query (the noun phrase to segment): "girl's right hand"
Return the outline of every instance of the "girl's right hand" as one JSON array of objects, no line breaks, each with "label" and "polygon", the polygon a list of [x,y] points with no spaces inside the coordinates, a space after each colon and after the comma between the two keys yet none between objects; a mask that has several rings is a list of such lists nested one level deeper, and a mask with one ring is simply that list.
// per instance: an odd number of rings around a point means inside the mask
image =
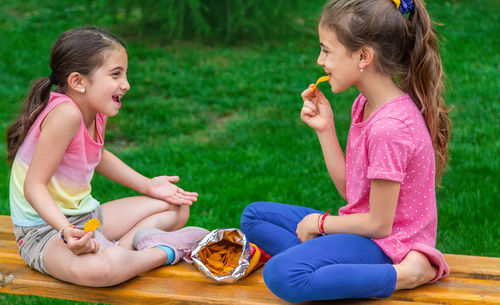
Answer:
[{"label": "girl's right hand", "polygon": [[153,198],[163,200],[170,204],[181,205],[191,205],[195,201],[197,201],[198,194],[195,192],[189,192],[185,191],[173,183],[179,182],[179,176],[158,176],[148,180],[147,190],[145,194]]},{"label": "girl's right hand", "polygon": [[304,102],[303,107],[301,111],[301,120],[316,131],[320,132],[324,131],[330,128],[334,125],[334,121],[333,112],[331,108],[330,104],[326,98],[323,94],[318,88],[312,93],[312,88],[315,84],[311,84],[307,89],[302,92],[301,96]]},{"label": "girl's right hand", "polygon": [[76,255],[79,255],[89,253],[95,253],[99,251],[100,246],[98,241],[93,238],[93,232],[86,232],[82,230],[76,229],[71,228],[73,227],[68,227],[63,230],[64,239],[66,240],[68,248]]}]

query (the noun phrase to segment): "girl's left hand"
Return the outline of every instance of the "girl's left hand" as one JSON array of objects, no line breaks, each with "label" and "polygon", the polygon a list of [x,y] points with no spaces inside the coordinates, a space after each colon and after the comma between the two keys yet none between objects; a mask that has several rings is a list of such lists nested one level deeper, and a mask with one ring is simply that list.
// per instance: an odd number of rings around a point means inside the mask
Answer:
[{"label": "girl's left hand", "polygon": [[160,176],[149,179],[145,194],[151,197],[166,201],[171,204],[180,205],[191,205],[195,201],[197,201],[198,194],[194,192],[188,192],[173,184],[171,184],[179,181],[179,176]]},{"label": "girl's left hand", "polygon": [[321,214],[317,213],[313,213],[306,216],[301,220],[297,226],[297,228],[296,233],[300,241],[303,242],[307,241],[316,237],[319,235],[318,224],[318,220]]}]

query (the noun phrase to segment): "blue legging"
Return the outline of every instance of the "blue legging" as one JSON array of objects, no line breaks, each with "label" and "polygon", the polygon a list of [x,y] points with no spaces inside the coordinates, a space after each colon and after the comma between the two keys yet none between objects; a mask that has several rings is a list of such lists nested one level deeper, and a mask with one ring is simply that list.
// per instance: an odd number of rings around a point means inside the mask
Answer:
[{"label": "blue legging", "polygon": [[323,236],[301,243],[296,234],[297,225],[307,214],[323,212],[304,207],[270,202],[255,202],[246,207],[241,217],[241,229],[247,235],[248,240],[256,244],[273,257],[265,265],[263,273],[264,280],[268,288],[277,296],[289,302],[300,302],[316,300],[329,300],[349,298],[389,297],[394,291],[396,282],[396,272],[392,264],[392,260],[369,238],[351,234],[333,234]]}]

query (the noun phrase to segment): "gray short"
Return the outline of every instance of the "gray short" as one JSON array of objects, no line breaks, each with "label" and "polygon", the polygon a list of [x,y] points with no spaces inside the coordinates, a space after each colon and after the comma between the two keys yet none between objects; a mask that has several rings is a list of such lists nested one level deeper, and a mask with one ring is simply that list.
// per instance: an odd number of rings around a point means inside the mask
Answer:
[{"label": "gray short", "polygon": [[[45,223],[41,225],[29,227],[14,225],[14,233],[16,237],[16,241],[19,247],[19,253],[22,258],[28,265],[30,267],[44,274],[48,274],[44,262],[44,250],[49,240],[55,237],[59,239],[58,232],[48,224]],[[73,216],[67,216],[69,223],[76,226],[79,229],[83,229],[85,223],[92,218],[98,218],[102,225],[96,230],[100,232],[95,235],[102,235],[102,226],[103,222],[102,211],[102,207],[98,206],[94,211],[84,214]]]}]

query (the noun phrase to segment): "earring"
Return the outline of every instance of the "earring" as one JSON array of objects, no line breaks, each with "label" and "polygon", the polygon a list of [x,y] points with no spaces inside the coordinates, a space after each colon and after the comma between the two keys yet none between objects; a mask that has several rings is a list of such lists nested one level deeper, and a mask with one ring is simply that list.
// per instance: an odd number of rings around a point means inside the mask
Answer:
[{"label": "earring", "polygon": [[365,71],[361,68],[360,71],[361,72]]},{"label": "earring", "polygon": [[85,93],[85,88],[80,88],[80,90],[79,90],[82,94]]}]

